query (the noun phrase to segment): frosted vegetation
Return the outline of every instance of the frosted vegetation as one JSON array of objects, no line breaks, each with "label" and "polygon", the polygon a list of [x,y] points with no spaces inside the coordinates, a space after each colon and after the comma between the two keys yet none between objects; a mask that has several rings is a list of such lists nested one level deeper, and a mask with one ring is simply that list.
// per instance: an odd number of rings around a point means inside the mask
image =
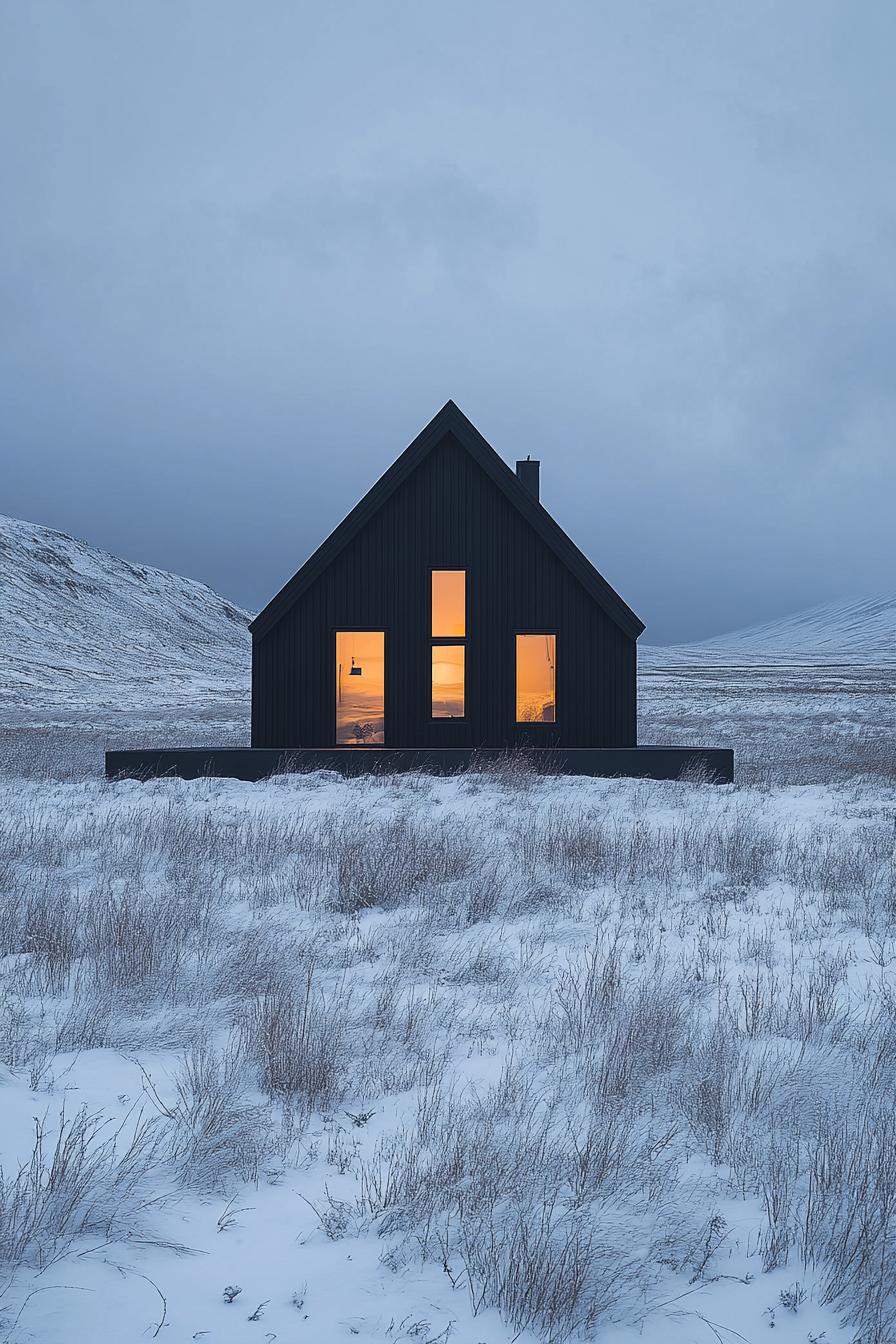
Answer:
[{"label": "frosted vegetation", "polygon": [[[896,1331],[896,1020],[892,757],[870,728],[848,759],[849,727],[804,758],[811,783],[778,784],[755,769],[737,787],[539,778],[520,757],[452,779],[283,776],[255,786],[226,781],[123,783],[46,777],[47,758],[13,752],[0,793],[0,1157],[0,1341],[125,1338],[463,1340],[758,1340],[774,1325],[777,1341],[890,1341]],[[55,742],[74,746],[57,775],[84,775],[85,735],[72,727]]]},{"label": "frosted vegetation", "polygon": [[756,1344],[773,1327],[776,1344],[883,1344],[896,1338],[896,923],[892,602],[819,612],[722,647],[642,652],[641,740],[736,746],[737,785],[543,779],[520,757],[452,779],[282,776],[255,786],[220,780],[105,783],[103,746],[246,742],[246,616],[200,585],[121,562],[45,528],[0,522],[0,1085],[0,1344],[141,1341],[364,1340],[499,1344],[596,1340],[608,1344]]}]

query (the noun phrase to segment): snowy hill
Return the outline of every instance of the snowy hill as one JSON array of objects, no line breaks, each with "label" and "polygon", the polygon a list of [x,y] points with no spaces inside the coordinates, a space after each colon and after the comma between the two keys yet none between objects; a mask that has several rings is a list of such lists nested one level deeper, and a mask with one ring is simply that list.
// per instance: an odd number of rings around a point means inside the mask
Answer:
[{"label": "snowy hill", "polygon": [[775,665],[784,663],[883,666],[896,664],[896,594],[876,598],[824,604],[769,622],[742,629],[689,645],[640,647],[648,665],[692,664],[715,665]]},{"label": "snowy hill", "polygon": [[[197,581],[122,560],[57,531],[0,515],[0,708],[97,711],[184,708],[201,721],[206,710],[227,703],[244,713],[248,707],[250,644],[247,629],[250,615]],[[824,604],[791,616],[689,645],[641,647],[641,668],[646,672],[675,667],[719,668],[823,665],[875,667],[896,666],[896,597]]]},{"label": "snowy hill", "polygon": [[0,515],[0,706],[28,708],[136,709],[145,706],[201,705],[246,697],[249,677],[249,615],[199,582],[122,560],[57,531]]}]

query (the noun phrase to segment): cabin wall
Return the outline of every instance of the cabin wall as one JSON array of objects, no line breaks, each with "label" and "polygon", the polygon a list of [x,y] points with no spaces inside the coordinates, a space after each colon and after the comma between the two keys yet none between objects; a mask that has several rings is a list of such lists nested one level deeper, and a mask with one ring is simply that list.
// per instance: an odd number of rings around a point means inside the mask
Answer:
[{"label": "cabin wall", "polygon": [[[269,631],[253,638],[252,745],[259,747],[332,747],[335,709],[334,631],[373,628],[385,630],[385,739],[387,747],[540,746],[621,747],[636,745],[636,643],[610,619],[467,452],[449,434]],[[437,568],[467,570],[467,607],[465,719],[431,719],[430,573]],[[529,630],[556,631],[556,724],[515,724],[515,633]]]}]

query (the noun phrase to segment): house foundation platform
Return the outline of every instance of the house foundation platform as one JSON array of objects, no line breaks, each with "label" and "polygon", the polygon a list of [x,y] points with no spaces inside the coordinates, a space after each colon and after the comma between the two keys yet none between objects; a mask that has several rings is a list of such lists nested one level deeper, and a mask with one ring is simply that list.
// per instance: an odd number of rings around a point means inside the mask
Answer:
[{"label": "house foundation platform", "polygon": [[336,749],[240,748],[180,748],[106,751],[105,768],[107,778],[177,778],[224,777],[253,782],[281,773],[304,773],[319,770],[334,771],[346,777],[367,774],[417,771],[438,774],[453,774],[502,762],[526,764],[539,774],[626,777],[720,783],[734,782],[734,752],[731,748],[707,747],[640,746],[628,748],[528,748],[517,751],[498,748],[449,748],[407,749],[351,747]]}]

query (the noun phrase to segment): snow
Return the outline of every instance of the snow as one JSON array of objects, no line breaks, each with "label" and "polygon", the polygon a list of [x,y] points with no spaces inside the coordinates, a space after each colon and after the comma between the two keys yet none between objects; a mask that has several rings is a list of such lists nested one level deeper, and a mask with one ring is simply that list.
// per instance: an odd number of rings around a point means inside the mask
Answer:
[{"label": "snow", "polygon": [[[647,650],[640,683],[642,739],[735,746],[736,786],[539,778],[510,767],[443,780],[416,776],[346,780],[321,772],[249,784],[223,779],[104,782],[102,745],[231,740],[247,731],[247,617],[198,583],[119,561],[45,528],[0,519],[0,1262],[0,1344],[142,1341],[459,1341],[463,1344],[581,1344],[886,1343],[896,1330],[893,1230],[881,1213],[896,1196],[892,1028],[896,990],[892,602],[849,606],[686,650]],[[581,1273],[592,1320],[558,1300]],[[49,1161],[62,1128],[77,1159],[63,1172]],[[809,1200],[811,1170],[828,1177]]]},{"label": "snow", "polygon": [[877,596],[823,604],[774,620],[719,635],[690,645],[662,646],[639,645],[642,656],[650,666],[689,665],[707,668],[720,664],[729,667],[740,664],[788,666],[793,664],[892,667],[896,664],[896,595],[888,593]]},{"label": "snow", "polygon": [[248,614],[196,581],[119,559],[57,531],[0,515],[0,707],[15,707],[27,713],[89,707],[92,713],[149,706],[189,706],[194,718],[206,706],[246,699],[249,680]]},{"label": "snow", "polygon": [[[697,959],[723,958],[723,981],[732,991],[758,967],[769,986],[794,974],[807,983],[817,965],[841,958],[837,1028],[871,1010],[883,972],[875,970],[875,936],[849,893],[830,901],[789,884],[778,866],[794,845],[859,842],[889,821],[893,788],[808,785],[770,791],[582,779],[507,781],[482,778],[350,780],[320,773],[252,785],[227,780],[57,783],[14,781],[2,793],[8,836],[24,825],[72,900],[89,893],[130,834],[153,836],[141,886],[165,894],[181,827],[209,846],[205,878],[218,874],[225,854],[235,863],[215,898],[214,955],[231,966],[240,940],[308,952],[323,991],[350,999],[355,1049],[374,1050],[364,1025],[373,998],[391,984],[406,1006],[419,1005],[421,1043],[444,1060],[443,1090],[463,1103],[495,1092],[518,1050],[534,1051],[564,971],[578,967],[606,929],[618,930],[629,985],[690,982]],[[357,1058],[339,1102],[308,1114],[292,1143],[266,1152],[252,1180],[225,1166],[209,1182],[176,1179],[170,1163],[154,1176],[149,1198],[164,1197],[131,1240],[119,1233],[76,1238],[47,1269],[26,1262],[0,1300],[11,1344],[88,1338],[99,1343],[152,1337],[165,1304],[164,1339],[340,1338],[535,1342],[536,1332],[512,1328],[492,1306],[479,1309],[459,1259],[421,1259],[415,1229],[389,1230],[389,1220],[358,1206],[365,1173],[383,1163],[382,1143],[414,1127],[421,1083],[386,1093],[352,1089]],[[621,1192],[604,1211],[637,1263],[644,1253],[635,1235],[695,1238],[710,1213],[725,1221],[708,1271],[653,1265],[588,1337],[608,1341],[763,1338],[771,1322],[784,1344],[824,1337],[827,1344],[854,1338],[822,1296],[818,1267],[791,1264],[764,1273],[761,1248],[767,1225],[759,1197],[734,1197],[730,1176],[691,1135],[678,1151],[669,1208]],[[36,1114],[51,1133],[61,1108],[100,1111],[117,1127],[173,1104],[177,1069],[192,1036],[208,1031],[223,1050],[231,997],[211,994],[208,968],[186,975],[181,995],[138,994],[106,1029],[108,1044],[55,1053],[33,1091],[26,1066],[8,1070],[2,1089],[0,1156],[7,1175],[29,1159]],[[347,818],[365,827],[414,825],[416,846],[435,833],[471,843],[481,859],[518,855],[497,909],[474,923],[419,892],[345,916],[322,891],[296,881],[296,863],[308,838],[325,831],[334,845]],[[617,876],[573,884],[554,870],[555,890],[533,895],[518,840],[573,819],[640,846],[645,874],[632,885]],[[710,844],[744,833],[772,846],[771,870],[739,891],[728,871],[681,874],[670,885],[659,880],[663,840],[686,829]],[[806,1049],[829,1071],[836,1032],[799,1043],[782,1019],[757,1040],[793,1056],[789,1086],[799,1087]],[[257,1108],[256,1124],[279,1131],[284,1118],[245,1065],[245,1105]],[[329,1238],[316,1215],[332,1200],[345,1208],[346,1234]],[[805,1297],[792,1312],[779,1299],[798,1282]],[[20,954],[6,958],[7,989],[23,968]],[[35,1018],[64,1011],[44,994]],[[463,900],[463,884],[447,882],[443,900]],[[558,1057],[543,1077],[566,1077]],[[234,1283],[242,1290],[232,1305],[221,1294]],[[841,1092],[835,1069],[826,1086]],[[374,1112],[362,1126],[350,1117]],[[234,1223],[218,1227],[229,1207]],[[260,1321],[247,1318],[264,1301]]]}]

